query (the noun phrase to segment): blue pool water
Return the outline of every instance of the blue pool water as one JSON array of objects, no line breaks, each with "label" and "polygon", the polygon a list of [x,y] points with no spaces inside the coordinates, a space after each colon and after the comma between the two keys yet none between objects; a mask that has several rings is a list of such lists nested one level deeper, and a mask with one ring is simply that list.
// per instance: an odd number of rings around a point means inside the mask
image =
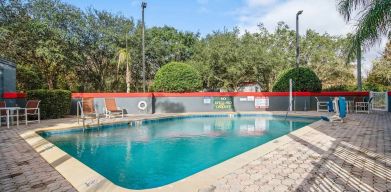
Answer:
[{"label": "blue pool water", "polygon": [[222,116],[197,116],[144,121],[142,125],[117,124],[88,130],[55,131],[43,132],[39,134],[72,156],[96,171],[117,185],[131,189],[144,189],[162,186],[177,181],[228,159],[290,132],[305,126],[317,120],[312,118],[288,118],[285,122],[284,117],[252,115],[244,115],[232,117]]}]

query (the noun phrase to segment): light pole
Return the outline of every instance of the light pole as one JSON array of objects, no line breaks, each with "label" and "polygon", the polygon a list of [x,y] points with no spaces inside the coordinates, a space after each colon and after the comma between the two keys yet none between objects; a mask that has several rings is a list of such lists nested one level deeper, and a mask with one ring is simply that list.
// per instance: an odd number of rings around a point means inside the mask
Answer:
[{"label": "light pole", "polygon": [[299,39],[299,15],[303,13],[303,11],[301,10],[297,12],[296,17],[296,67],[299,67],[300,54]]},{"label": "light pole", "polygon": [[147,6],[147,4],[146,2],[142,2],[141,4],[142,12],[142,61],[143,69],[142,73],[143,79],[143,92],[146,92],[146,73],[145,56],[145,31],[144,14],[144,10]]}]

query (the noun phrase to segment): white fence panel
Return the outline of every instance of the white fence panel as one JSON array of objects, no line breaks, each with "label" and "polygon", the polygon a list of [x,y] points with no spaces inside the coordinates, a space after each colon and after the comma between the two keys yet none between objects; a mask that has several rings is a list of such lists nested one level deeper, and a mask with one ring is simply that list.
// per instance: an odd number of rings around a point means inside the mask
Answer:
[{"label": "white fence panel", "polygon": [[388,111],[388,96],[387,92],[371,92],[370,95],[372,98],[371,106],[372,110],[381,111]]}]

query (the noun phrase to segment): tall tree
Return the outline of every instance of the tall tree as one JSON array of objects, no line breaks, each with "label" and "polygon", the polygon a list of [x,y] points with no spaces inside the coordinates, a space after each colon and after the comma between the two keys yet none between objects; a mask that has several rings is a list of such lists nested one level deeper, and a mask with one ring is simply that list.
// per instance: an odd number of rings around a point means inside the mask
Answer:
[{"label": "tall tree", "polygon": [[386,90],[391,88],[391,41],[390,39],[386,46],[385,50],[383,54],[383,57],[375,61],[374,62],[371,70],[368,75],[367,82],[374,87],[383,87],[383,89],[378,91],[386,91]]},{"label": "tall tree", "polygon": [[129,93],[131,88],[131,83],[132,79],[131,74],[131,67],[130,65],[131,61],[131,57],[129,49],[126,47],[124,50],[123,48],[118,51],[118,56],[117,73],[117,79],[118,81],[118,76],[119,70],[125,66],[126,70],[125,76],[126,86],[126,92]]},{"label": "tall tree", "polygon": [[357,13],[358,21],[355,31],[352,37],[351,48],[351,56],[356,55],[357,61],[358,88],[360,91],[362,87],[361,78],[361,51],[362,47],[370,47],[376,42],[380,40],[382,36],[391,36],[391,0],[338,0],[338,8],[339,12],[343,15],[346,21],[348,22],[356,18],[353,14]]}]

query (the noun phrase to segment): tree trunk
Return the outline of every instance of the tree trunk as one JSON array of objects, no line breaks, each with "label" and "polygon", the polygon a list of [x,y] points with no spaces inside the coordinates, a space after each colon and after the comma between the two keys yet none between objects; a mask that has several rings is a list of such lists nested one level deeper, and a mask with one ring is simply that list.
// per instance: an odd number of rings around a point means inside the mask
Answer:
[{"label": "tree trunk", "polygon": [[361,68],[361,47],[360,45],[357,49],[357,89],[358,91],[362,91],[362,83]]},{"label": "tree trunk", "polygon": [[130,93],[131,76],[129,64],[127,64],[126,67],[126,83],[127,87],[126,92],[129,93]]},{"label": "tree trunk", "polygon": [[49,78],[47,82],[48,88],[49,90],[53,90],[53,80]]}]

